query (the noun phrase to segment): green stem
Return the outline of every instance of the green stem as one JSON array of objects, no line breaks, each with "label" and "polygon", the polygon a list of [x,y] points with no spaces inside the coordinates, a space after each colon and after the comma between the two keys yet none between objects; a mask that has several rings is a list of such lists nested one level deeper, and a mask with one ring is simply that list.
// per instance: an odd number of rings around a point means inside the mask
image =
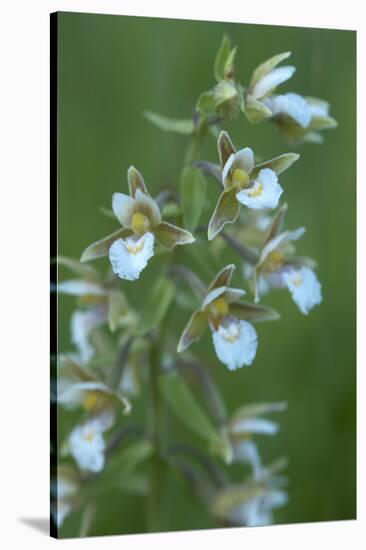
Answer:
[{"label": "green stem", "polygon": [[190,166],[196,161],[207,133],[208,127],[206,119],[201,118],[193,135],[190,143],[187,150],[184,163],[184,166]]},{"label": "green stem", "polygon": [[160,338],[156,338],[152,345],[150,356],[149,372],[148,419],[149,435],[154,446],[154,453],[151,459],[149,491],[147,505],[147,512],[148,528],[149,532],[156,532],[162,530],[162,509],[161,505],[163,473],[161,458],[161,433],[162,405],[159,390],[158,383],[160,371],[161,355],[160,349],[162,344]]}]

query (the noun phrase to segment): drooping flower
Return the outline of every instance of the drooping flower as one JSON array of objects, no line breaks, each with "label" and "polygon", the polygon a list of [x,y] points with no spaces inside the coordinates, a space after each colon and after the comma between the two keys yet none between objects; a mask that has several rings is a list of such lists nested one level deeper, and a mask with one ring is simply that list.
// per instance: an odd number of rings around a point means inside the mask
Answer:
[{"label": "drooping flower", "polygon": [[106,411],[104,413],[89,419],[82,424],[75,427],[71,433],[69,439],[69,451],[81,470],[94,472],[98,472],[103,469],[105,462],[105,443],[103,434],[113,425],[114,415]]},{"label": "drooping flower", "polygon": [[256,478],[249,478],[243,483],[225,487],[217,492],[213,497],[211,501],[211,510],[214,516],[224,520],[234,525],[251,527],[269,525],[273,524],[273,510],[286,505],[288,501],[288,496],[284,488],[287,482],[286,477],[277,475],[278,471],[284,467],[284,461],[279,461],[273,465],[268,467],[262,467]]},{"label": "drooping flower", "polygon": [[261,477],[263,468],[261,459],[256,445],[252,438],[253,435],[276,435],[279,429],[279,424],[263,417],[262,415],[274,412],[280,412],[285,410],[288,405],[284,402],[276,403],[257,403],[240,407],[231,417],[225,426],[225,430],[233,448],[233,460],[237,462],[246,462],[251,466],[254,479],[258,479]]},{"label": "drooping flower", "polygon": [[274,56],[257,67],[253,72],[250,83],[245,95],[245,113],[249,121],[253,123],[257,123],[263,119],[271,116],[272,112],[266,101],[278,86],[292,77],[295,71],[295,67],[291,66],[287,66],[277,67],[279,64],[290,56],[292,52],[285,52]]},{"label": "drooping flower", "polygon": [[73,312],[71,319],[71,339],[77,350],[80,358],[82,362],[88,362],[93,357],[95,350],[90,341],[90,336],[93,330],[105,323],[107,319],[107,309],[105,304],[101,304],[86,310],[77,310]]},{"label": "drooping flower", "polygon": [[114,272],[121,278],[132,281],[138,279],[142,270],[146,267],[149,260],[154,254],[155,239],[164,247],[170,250],[177,245],[189,244],[195,240],[191,233],[183,229],[162,220],[160,210],[158,205],[149,194],[141,174],[137,169],[131,166],[128,171],[128,180],[130,195],[115,193],[112,199],[112,210],[123,228],[89,246],[82,254],[81,261],[83,262],[108,255]]},{"label": "drooping flower", "polygon": [[257,335],[255,329],[249,321],[274,320],[279,318],[278,313],[267,307],[239,301],[245,292],[243,290],[229,287],[235,265],[228,265],[219,272],[209,286],[207,292],[202,301],[201,307],[194,312],[184,330],[180,339],[177,350],[182,353],[194,342],[200,339],[208,324],[211,329],[214,347],[219,360],[227,366],[231,371],[243,366],[252,364],[256,354],[257,344]]},{"label": "drooping flower", "polygon": [[250,276],[254,284],[254,292],[256,301],[271,288],[287,288],[290,292],[301,313],[306,314],[316,305],[320,304],[322,300],[321,286],[314,272],[314,263],[310,258],[296,255],[293,243],[301,238],[305,232],[305,228],[301,227],[293,231],[280,232],[281,227],[288,205],[284,205],[277,213],[266,231],[258,263],[250,269]]},{"label": "drooping flower", "polygon": [[227,132],[221,131],[218,140],[218,148],[222,172],[222,184],[224,189],[219,199],[208,226],[208,239],[212,240],[223,228],[225,224],[235,222],[239,216],[241,204],[251,209],[259,210],[271,208],[276,208],[283,190],[278,181],[277,176],[292,165],[299,158],[299,154],[291,153],[284,154],[265,162],[255,165],[253,149],[246,148],[236,151]]},{"label": "drooping flower", "polygon": [[59,465],[57,469],[57,477],[52,478],[50,486],[51,498],[51,516],[59,529],[68,515],[72,512],[76,505],[77,495],[79,489],[79,485],[75,469],[71,466]]},{"label": "drooping flower", "polygon": [[116,287],[118,280],[116,276],[111,273],[102,278],[98,272],[91,266],[66,257],[58,257],[57,264],[67,267],[80,278],[59,281],[55,287],[58,293],[74,296],[78,299],[78,309],[73,312],[70,325],[72,342],[76,348],[78,357],[81,362],[86,363],[94,356],[95,350],[92,340],[93,332],[107,322],[112,332],[119,328],[133,328],[137,318],[137,314],[130,306],[124,293]]},{"label": "drooping flower", "polygon": [[336,120],[330,116],[329,111],[330,107],[328,103],[317,98],[309,97],[303,97],[294,93],[290,93],[282,95],[274,95],[266,99],[265,103],[272,113],[270,120],[277,124],[282,133],[289,142],[297,143],[302,142],[323,143],[323,138],[319,131],[327,129],[335,128],[337,124]]},{"label": "drooping flower", "polygon": [[235,507],[231,512],[229,516],[230,520],[235,524],[251,527],[267,526],[273,524],[273,510],[285,506],[288,502],[288,497],[287,492],[280,488],[269,484],[270,485],[260,490],[258,487],[258,492],[254,496]]}]

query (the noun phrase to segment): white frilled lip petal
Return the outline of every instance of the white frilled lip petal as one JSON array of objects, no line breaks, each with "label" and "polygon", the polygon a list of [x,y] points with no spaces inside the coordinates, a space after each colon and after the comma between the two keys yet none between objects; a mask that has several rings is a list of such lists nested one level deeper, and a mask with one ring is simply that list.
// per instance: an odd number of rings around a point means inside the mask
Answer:
[{"label": "white frilled lip petal", "polygon": [[251,187],[240,191],[236,195],[237,200],[243,205],[256,210],[268,208],[274,209],[278,206],[279,200],[283,192],[283,188],[279,185],[277,176],[275,172],[268,168],[263,168],[259,173],[257,178]]},{"label": "white frilled lip petal", "polygon": [[87,295],[92,296],[101,296],[106,295],[106,290],[101,286],[95,283],[94,283],[80,279],[76,279],[74,280],[68,280],[58,283],[57,288],[58,292],[70,295],[79,296],[83,296]]},{"label": "white frilled lip petal", "polygon": [[241,320],[239,321],[235,319],[225,323],[225,326],[219,325],[218,330],[213,332],[213,341],[216,353],[220,361],[226,365],[231,371],[246,365],[251,365],[255,357],[258,343],[257,338],[257,334],[253,326],[248,322]]},{"label": "white frilled lip petal", "polygon": [[223,184],[224,184],[227,177],[232,166],[234,161],[235,155],[236,154],[232,153],[227,160],[223,168],[222,174],[222,178]]},{"label": "white frilled lip petal", "polygon": [[273,116],[280,115],[287,115],[303,128],[306,128],[310,123],[312,114],[309,105],[303,97],[294,93],[286,93],[288,94],[273,96],[264,101],[272,112]]},{"label": "white frilled lip petal", "polygon": [[[139,278],[141,272],[146,266],[148,261],[154,254],[154,236],[152,233],[148,232],[140,237],[128,237],[125,239],[117,239],[111,246],[109,252],[109,258],[112,266],[113,272],[119,276],[120,278],[133,281]],[[136,250],[132,253],[129,249]]]},{"label": "white frilled lip petal", "polygon": [[240,150],[235,153],[234,158],[232,165],[232,169],[239,168],[243,170],[248,174],[250,174],[254,167],[254,154],[252,149],[248,147]]},{"label": "white frilled lip petal", "polygon": [[232,427],[232,431],[235,433],[250,433],[257,434],[274,435],[278,432],[279,428],[278,423],[262,418],[249,418],[236,422]]},{"label": "white frilled lip petal", "polygon": [[127,228],[131,228],[131,223],[132,217],[136,209],[136,202],[131,196],[120,193],[114,193],[112,197],[112,208],[115,215],[123,227]]},{"label": "white frilled lip petal", "polygon": [[102,432],[95,430],[94,426],[89,421],[84,424],[77,426],[70,435],[69,439],[70,453],[73,457],[81,469],[94,472],[98,472],[102,470],[104,465],[105,459],[104,453],[105,449],[105,444]]},{"label": "white frilled lip petal", "polygon": [[259,99],[263,98],[267,93],[274,89],[279,85],[286,81],[292,77],[296,69],[292,66],[284,66],[282,67],[278,67],[273,69],[268,73],[261,79],[256,83],[251,93],[254,98]]},{"label": "white frilled lip petal", "polygon": [[135,198],[138,210],[145,214],[153,225],[157,225],[161,223],[162,220],[160,210],[158,204],[148,195],[139,189],[137,189],[135,194]]},{"label": "white frilled lip petal", "polygon": [[226,291],[227,287],[223,286],[221,287],[215,288],[208,293],[203,300],[201,308],[202,310],[223,294]]},{"label": "white frilled lip petal", "polygon": [[320,304],[322,300],[321,285],[316,276],[313,270],[305,266],[298,269],[293,269],[286,271],[283,275],[284,281],[291,294],[293,299],[302,313],[306,314],[316,305]]}]

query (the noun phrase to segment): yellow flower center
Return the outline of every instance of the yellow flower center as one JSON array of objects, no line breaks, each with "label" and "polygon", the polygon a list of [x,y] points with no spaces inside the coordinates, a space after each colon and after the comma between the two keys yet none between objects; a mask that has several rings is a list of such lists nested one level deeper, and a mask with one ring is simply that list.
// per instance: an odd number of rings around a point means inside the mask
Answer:
[{"label": "yellow flower center", "polygon": [[83,407],[88,411],[89,411],[96,408],[96,406],[100,404],[100,399],[101,397],[99,392],[94,391],[90,391],[85,393],[85,395],[83,399]]},{"label": "yellow flower center", "polygon": [[252,198],[253,198],[257,197],[261,195],[263,190],[263,185],[260,183],[258,183],[258,185],[254,187],[253,188],[253,189],[248,192],[248,196]]},{"label": "yellow flower center", "polygon": [[241,189],[245,188],[249,186],[250,180],[249,176],[246,171],[243,170],[243,169],[237,168],[233,170],[231,180],[232,178],[232,183],[235,187],[239,187]]},{"label": "yellow flower center", "polygon": [[139,242],[134,245],[135,244],[128,244],[127,247],[128,252],[129,252],[132,254],[136,254],[142,250],[144,246],[144,242],[142,241],[143,242]]},{"label": "yellow flower center", "polygon": [[140,212],[137,212],[133,214],[131,222],[131,227],[133,232],[137,235],[141,235],[147,232],[150,226],[149,220],[148,220],[147,216],[146,216]]},{"label": "yellow flower center", "polygon": [[303,283],[303,279],[299,276],[293,279],[292,280],[292,284],[298,287],[299,285],[300,287]]},{"label": "yellow flower center", "polygon": [[211,312],[214,317],[218,317],[223,315],[227,315],[229,310],[229,307],[227,303],[223,297],[219,297],[213,301],[211,305]]},{"label": "yellow flower center", "polygon": [[83,434],[83,439],[88,442],[90,443],[93,440],[94,436],[94,432],[90,431],[87,432]]},{"label": "yellow flower center", "polygon": [[284,255],[281,251],[277,250],[272,250],[268,255],[261,267],[260,270],[266,272],[270,272],[278,270],[283,264],[284,262]]},{"label": "yellow flower center", "polygon": [[232,343],[236,341],[239,336],[240,333],[238,325],[234,327],[230,330],[224,329],[222,333],[224,340],[230,343]]}]

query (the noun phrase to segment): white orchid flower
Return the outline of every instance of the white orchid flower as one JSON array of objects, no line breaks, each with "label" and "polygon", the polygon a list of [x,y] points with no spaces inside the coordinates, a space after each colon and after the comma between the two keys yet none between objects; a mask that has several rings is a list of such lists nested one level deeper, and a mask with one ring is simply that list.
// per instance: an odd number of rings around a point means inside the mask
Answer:
[{"label": "white orchid flower", "polygon": [[321,303],[322,299],[321,285],[313,269],[315,263],[309,258],[295,255],[294,243],[304,235],[306,229],[301,227],[293,231],[286,231],[279,233],[280,228],[288,205],[284,205],[277,213],[266,232],[267,236],[257,265],[250,268],[246,267],[244,273],[246,277],[252,277],[255,286],[254,290],[256,301],[271,288],[287,288],[299,309],[303,314],[307,314],[313,307]]},{"label": "white orchid flower", "polygon": [[91,418],[84,423],[75,427],[69,437],[69,451],[81,470],[96,472],[100,472],[103,468],[105,464],[105,449],[104,432],[110,428],[113,423],[114,416],[109,414],[103,414],[96,417]]},{"label": "white orchid flower", "polygon": [[249,147],[236,151],[227,132],[221,131],[218,140],[218,148],[221,166],[223,191],[220,196],[208,227],[208,239],[212,240],[223,228],[228,223],[234,223],[240,214],[240,204],[255,210],[272,209],[277,207],[283,190],[278,181],[278,175],[288,168],[299,158],[299,154],[291,153],[284,154],[265,162],[255,165],[253,150]]},{"label": "white orchid flower", "polygon": [[231,264],[223,268],[216,276],[208,288],[207,293],[203,298],[201,307],[193,313],[182,334],[176,351],[182,352],[188,348],[192,343],[200,339],[207,326],[211,328],[214,347],[218,357],[231,371],[243,366],[252,364],[255,357],[258,343],[256,330],[249,321],[273,320],[278,319],[278,314],[273,310],[264,306],[260,306],[246,302],[241,302],[240,298],[245,294],[244,290],[229,287],[235,266]]},{"label": "white orchid flower", "polygon": [[142,176],[138,170],[132,166],[128,170],[129,195],[115,193],[112,198],[112,210],[123,228],[89,246],[83,253],[81,258],[82,262],[105,256],[109,256],[113,271],[121,278],[132,281],[137,280],[150,259],[154,254],[154,246],[156,241],[169,250],[178,245],[188,244],[195,241],[193,235],[187,231],[162,220],[160,210],[158,205],[149,194]]},{"label": "white orchid flower", "polygon": [[330,108],[329,103],[320,99],[311,97],[303,97],[294,93],[289,93],[282,95],[274,95],[268,98],[264,101],[265,105],[269,108],[272,114],[271,119],[277,124],[287,140],[290,142],[306,142],[321,143],[323,138],[319,131],[334,128],[338,125],[336,121],[329,113]]},{"label": "white orchid flower", "polygon": [[286,491],[276,488],[269,488],[261,493],[246,502],[234,508],[230,514],[230,518],[233,523],[250,527],[264,526],[273,524],[273,510],[285,506],[288,501],[288,496]]},{"label": "white orchid flower", "polygon": [[268,103],[268,99],[277,87],[291,78],[295,72],[295,67],[291,66],[285,66],[277,67],[277,65],[286,59],[291,55],[290,52],[284,52],[269,59],[257,67],[253,72],[250,83],[245,96],[245,114],[249,121],[256,124],[264,118],[271,117],[272,113],[270,106]]},{"label": "white orchid flower", "polygon": [[75,507],[75,502],[79,488],[79,484],[77,480],[76,472],[71,466],[59,466],[56,478],[51,479],[50,489],[51,493],[51,515],[58,528],[62,526],[67,516],[69,516]]}]

